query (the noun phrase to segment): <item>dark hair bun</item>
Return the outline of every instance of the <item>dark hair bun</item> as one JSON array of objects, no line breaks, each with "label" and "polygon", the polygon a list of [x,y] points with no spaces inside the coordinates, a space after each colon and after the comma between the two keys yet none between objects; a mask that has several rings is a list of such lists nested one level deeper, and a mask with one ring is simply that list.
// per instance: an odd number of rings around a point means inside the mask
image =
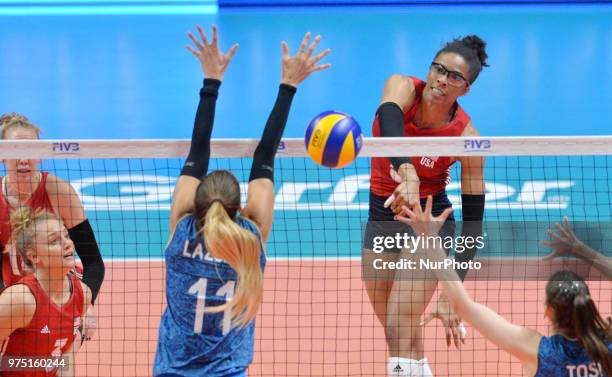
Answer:
[{"label": "dark hair bun", "polygon": [[476,35],[470,35],[462,38],[461,42],[466,46],[473,50],[476,54],[482,66],[484,67],[488,66],[486,61],[488,57],[485,48],[486,48],[486,44],[481,38]]}]

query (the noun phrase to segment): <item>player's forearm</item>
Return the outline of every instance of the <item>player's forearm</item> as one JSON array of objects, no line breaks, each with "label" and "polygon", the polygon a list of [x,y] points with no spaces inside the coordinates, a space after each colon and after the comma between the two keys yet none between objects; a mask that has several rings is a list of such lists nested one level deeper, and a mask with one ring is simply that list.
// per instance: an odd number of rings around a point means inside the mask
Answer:
[{"label": "player's forearm", "polygon": [[[436,268],[433,271],[445,296],[458,315],[462,316],[461,313],[465,313],[472,301],[464,287],[456,271],[451,268],[447,269],[443,268]],[[426,249],[428,260],[438,266],[444,266],[443,262],[446,260],[446,255],[445,251],[434,245]]]},{"label": "player's forearm", "polygon": [[68,230],[70,237],[74,243],[76,251],[83,264],[83,282],[91,289],[92,295],[92,304],[96,299],[105,276],[105,267],[92,227],[86,218],[84,221]]},{"label": "player's forearm", "polygon": [[[463,219],[462,236],[463,240],[471,240],[465,248],[464,252],[456,252],[455,259],[459,262],[465,262],[466,265],[475,258],[479,243],[477,241],[479,237],[482,237],[483,231],[483,222],[485,202],[485,195],[462,194],[462,211]],[[457,273],[463,282],[469,270],[467,269],[458,269]]]},{"label": "player's forearm", "polygon": [[214,79],[205,79],[203,87],[200,91],[200,99],[196,114],[192,136],[190,150],[184,166],[180,175],[187,175],[200,179],[207,173],[210,154],[210,140],[212,132],[215,114],[216,102],[221,81]]},{"label": "player's forearm", "polygon": [[593,266],[605,276],[608,280],[612,280],[612,258],[609,258],[602,255],[597,256],[592,262]]},{"label": "player's forearm", "polygon": [[286,125],[292,101],[297,89],[293,86],[285,84],[280,84],[278,94],[273,108],[268,118],[266,125],[259,143],[254,153],[249,181],[260,178],[267,178],[273,181],[274,163],[274,159]]},{"label": "player's forearm", "polygon": [[612,280],[612,258],[609,258],[595,250],[590,247],[584,243],[579,241],[575,247],[574,254],[579,255],[581,259],[585,260],[586,262],[590,264],[604,275],[608,280]]},{"label": "player's forearm", "polygon": [[[377,115],[380,128],[380,137],[404,137],[404,115],[402,110],[398,104],[394,102],[385,102],[380,105],[377,111]],[[397,171],[403,165],[411,164],[410,158],[406,157],[390,157],[391,163]]]},{"label": "player's forearm", "polygon": [[612,258],[609,258],[602,255],[597,256],[592,262],[594,267],[604,275],[608,280],[612,280]]}]

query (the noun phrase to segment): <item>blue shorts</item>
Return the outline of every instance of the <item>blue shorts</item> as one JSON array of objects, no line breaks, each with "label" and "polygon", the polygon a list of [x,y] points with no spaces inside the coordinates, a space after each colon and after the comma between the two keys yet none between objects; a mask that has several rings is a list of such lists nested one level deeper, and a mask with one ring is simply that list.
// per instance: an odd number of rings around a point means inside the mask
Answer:
[{"label": "blue shorts", "polygon": [[[387,197],[377,196],[370,191],[368,220],[364,232],[363,248],[373,250],[373,238],[379,236],[393,236],[397,234],[405,234],[414,235],[412,228],[405,224],[394,220],[395,213],[388,208],[383,207]],[[447,193],[444,191],[433,196],[432,214],[437,217],[447,208],[453,207],[448,198]],[[440,236],[443,237],[449,236],[454,238],[455,234],[455,220],[453,214],[451,213],[440,231]],[[385,251],[400,253],[400,249],[393,248]],[[424,209],[426,202],[426,198],[421,198],[421,205]]]}]

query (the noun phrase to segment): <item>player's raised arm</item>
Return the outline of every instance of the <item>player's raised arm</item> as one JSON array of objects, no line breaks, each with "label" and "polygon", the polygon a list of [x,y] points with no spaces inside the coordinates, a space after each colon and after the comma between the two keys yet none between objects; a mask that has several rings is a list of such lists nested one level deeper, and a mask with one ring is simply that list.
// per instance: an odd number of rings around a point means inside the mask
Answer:
[{"label": "player's raised arm", "polygon": [[[386,80],[380,105],[376,113],[377,119],[379,124],[381,137],[404,137],[404,115],[414,103],[416,96],[414,83],[410,77],[397,74],[394,74]],[[412,207],[419,198],[419,188],[420,180],[410,158],[406,157],[391,157],[390,173],[392,178],[398,185],[393,194],[389,197],[385,203],[385,207],[388,207],[395,212],[399,211],[400,206],[406,204]]]},{"label": "player's raised arm", "polygon": [[195,47],[189,45],[185,46],[200,62],[205,77],[203,86],[200,92],[200,100],[196,114],[192,136],[190,150],[174,191],[170,217],[170,228],[172,232],[181,217],[192,211],[196,189],[204,176],[207,172],[210,155],[210,141],[214,120],[216,103],[219,88],[226,70],[239,45],[235,44],[225,54],[218,48],[218,36],[216,26],[212,28],[213,35],[210,44],[202,28],[198,24],[197,28],[200,40],[189,31],[188,35]]},{"label": "player's raised arm", "polygon": [[274,196],[274,158],[286,125],[292,100],[298,86],[314,72],[320,71],[329,68],[332,64],[318,64],[331,50],[327,49],[318,54],[314,55],[315,49],[321,38],[317,35],[309,46],[308,45],[312,34],[307,33],[303,39],[296,55],[291,56],[286,42],[282,41],[282,70],[281,81],[276,101],[268,119],[259,143],[254,153],[252,169],[250,173],[246,207],[241,213],[255,222],[260,230],[263,243],[267,240],[272,225]]},{"label": "player's raised arm", "polygon": [[[456,272],[452,269],[443,269],[433,269],[444,293],[458,315],[499,347],[521,360],[526,371],[531,375],[536,374],[538,349],[541,335],[533,330],[511,323],[486,306],[475,302],[469,295]],[[432,209],[432,199],[429,195],[424,212],[418,201],[412,210],[404,205],[402,213],[395,218],[411,226],[416,234],[422,234],[428,237],[437,237],[442,226],[452,211],[449,207],[439,217],[433,217],[431,213]],[[432,262],[443,262],[445,258],[445,252],[439,246],[437,242],[428,243],[427,258]]]}]

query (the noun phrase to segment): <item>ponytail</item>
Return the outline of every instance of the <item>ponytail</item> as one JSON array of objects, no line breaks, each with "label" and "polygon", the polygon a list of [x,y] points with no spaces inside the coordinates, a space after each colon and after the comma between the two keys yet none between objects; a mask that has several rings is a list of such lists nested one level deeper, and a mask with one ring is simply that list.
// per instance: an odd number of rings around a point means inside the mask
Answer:
[{"label": "ponytail", "polygon": [[260,255],[261,251],[259,241],[254,234],[235,223],[219,200],[213,200],[206,212],[202,231],[206,246],[212,257],[222,259],[228,263],[236,272],[238,276],[237,286],[233,298],[224,305],[206,308],[206,312],[220,312],[232,308],[232,326],[245,327],[256,315],[263,299],[263,275],[260,264]]},{"label": "ponytail", "polygon": [[574,333],[593,361],[600,364],[606,374],[612,377],[612,356],[608,348],[606,341],[612,341],[612,321],[609,317],[606,322],[600,315],[593,301],[588,293],[581,292],[575,296],[573,301],[572,320]]}]

